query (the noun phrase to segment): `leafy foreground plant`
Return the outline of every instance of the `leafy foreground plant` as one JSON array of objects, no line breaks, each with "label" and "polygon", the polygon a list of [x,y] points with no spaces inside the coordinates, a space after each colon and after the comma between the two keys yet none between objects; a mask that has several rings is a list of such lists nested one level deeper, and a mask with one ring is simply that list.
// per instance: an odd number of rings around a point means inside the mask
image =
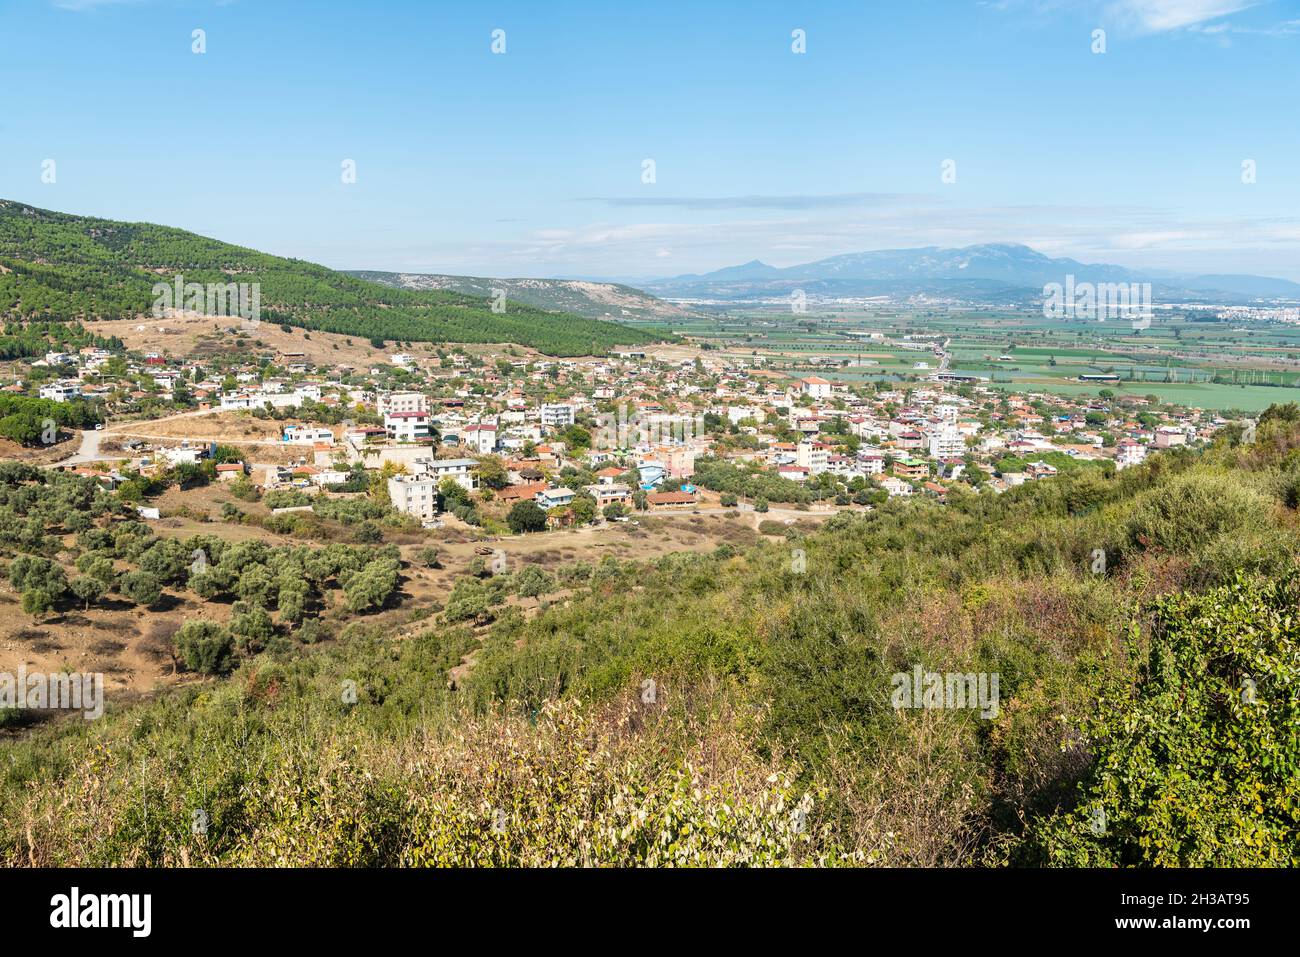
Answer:
[{"label": "leafy foreground plant", "polygon": [[1296,577],[1261,584],[1242,580],[1205,594],[1172,596],[1157,603],[1149,662],[1135,693],[1120,687],[1104,700],[1089,728],[1098,758],[1084,788],[1084,800],[1071,812],[1054,816],[1037,827],[1029,849],[1038,862],[1079,866],[1297,866],[1300,862],[1300,589]]},{"label": "leafy foreground plant", "polygon": [[[680,709],[650,710],[632,695],[593,709],[571,700],[544,708],[532,718],[467,718],[454,734],[440,738],[416,731],[395,741],[342,718],[332,730],[301,709],[271,719],[277,726],[299,728],[298,738],[248,727],[188,751],[142,753],[138,736],[125,725],[91,745],[87,762],[72,770],[63,788],[37,788],[6,831],[2,858],[7,865],[84,864],[274,866],[629,866],[837,864],[861,860],[838,849],[818,820],[815,791],[794,786],[795,774],[775,760],[760,763],[747,743],[742,719],[719,696],[713,716],[701,723]],[[115,774],[125,761],[141,773]],[[208,701],[200,707],[222,709],[227,702]]]}]

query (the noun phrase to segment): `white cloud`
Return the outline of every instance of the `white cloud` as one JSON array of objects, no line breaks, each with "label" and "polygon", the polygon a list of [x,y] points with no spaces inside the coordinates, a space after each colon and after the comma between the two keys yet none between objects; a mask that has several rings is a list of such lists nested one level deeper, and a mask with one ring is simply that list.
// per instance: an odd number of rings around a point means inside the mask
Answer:
[{"label": "white cloud", "polygon": [[1108,13],[1128,25],[1142,32],[1155,33],[1187,28],[1255,6],[1259,0],[1116,0],[1108,7]]}]

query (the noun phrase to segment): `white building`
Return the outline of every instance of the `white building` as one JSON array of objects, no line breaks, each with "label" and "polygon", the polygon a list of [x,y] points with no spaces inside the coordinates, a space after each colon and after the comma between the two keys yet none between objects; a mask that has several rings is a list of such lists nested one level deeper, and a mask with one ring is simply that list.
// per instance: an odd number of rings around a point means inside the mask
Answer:
[{"label": "white building", "polygon": [[286,393],[262,391],[255,391],[228,393],[221,396],[219,406],[221,410],[242,409],[261,409],[268,405],[274,408],[292,408],[301,405],[304,397],[298,390]]},{"label": "white building", "polygon": [[397,392],[379,396],[377,403],[377,410],[380,415],[386,415],[392,413],[419,412],[429,412],[428,397],[422,393],[416,392]]},{"label": "white building", "polygon": [[479,424],[466,427],[462,435],[463,443],[481,454],[491,454],[497,448],[497,426],[493,424]]},{"label": "white building", "polygon": [[829,398],[832,393],[832,383],[820,377],[812,376],[800,380],[800,391],[816,399]]},{"label": "white building", "polygon": [[928,441],[929,447],[929,457],[933,459],[942,459],[960,457],[964,456],[966,452],[966,446],[964,436],[956,428],[949,426],[930,432]]},{"label": "white building", "polygon": [[311,426],[295,425],[286,427],[283,433],[283,439],[287,444],[302,445],[313,445],[320,443],[334,445],[334,436],[330,428]]},{"label": "white building", "polygon": [[81,388],[79,383],[75,381],[61,381],[40,386],[39,398],[59,402],[66,402],[81,396]]},{"label": "white building", "polygon": [[1147,456],[1147,448],[1131,438],[1118,441],[1115,460],[1117,469],[1122,469],[1142,463]]},{"label": "white building", "polygon": [[553,427],[564,427],[574,423],[574,407],[566,404],[543,404],[540,408],[540,418],[542,425]]},{"label": "white building", "polygon": [[440,482],[448,477],[467,490],[473,490],[473,476],[471,470],[479,465],[475,459],[461,458],[459,459],[420,459],[415,462],[418,474],[426,475],[434,478],[436,482]]},{"label": "white building", "polygon": [[395,441],[405,443],[414,443],[427,441],[431,436],[428,412],[405,412],[389,413],[384,416],[384,427],[389,438]]},{"label": "white building", "polygon": [[888,476],[880,481],[880,485],[891,497],[896,496],[900,496],[904,497],[913,495],[912,485],[893,476]]},{"label": "white building", "polygon": [[427,520],[435,517],[438,511],[439,494],[438,489],[440,478],[430,472],[422,475],[397,475],[388,479],[387,486],[391,504],[395,510]]}]

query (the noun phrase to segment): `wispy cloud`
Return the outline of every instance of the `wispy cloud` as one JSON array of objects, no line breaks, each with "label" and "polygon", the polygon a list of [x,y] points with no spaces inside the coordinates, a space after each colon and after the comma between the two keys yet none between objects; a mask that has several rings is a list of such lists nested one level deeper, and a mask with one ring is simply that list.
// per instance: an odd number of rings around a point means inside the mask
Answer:
[{"label": "wispy cloud", "polygon": [[1158,33],[1179,30],[1199,25],[1258,5],[1259,0],[1114,0],[1107,9],[1108,14],[1120,22],[1142,33]]},{"label": "wispy cloud", "polygon": [[705,197],[671,197],[649,196],[605,197],[580,197],[574,202],[593,202],[612,207],[664,207],[699,210],[766,209],[800,210],[848,208],[889,205],[899,203],[934,203],[934,197],[896,193],[852,193],[847,194],[791,195],[760,195]]},{"label": "wispy cloud", "polygon": [[142,2],[142,0],[51,0],[53,6],[57,8],[75,12],[86,12],[109,6],[116,6]]}]

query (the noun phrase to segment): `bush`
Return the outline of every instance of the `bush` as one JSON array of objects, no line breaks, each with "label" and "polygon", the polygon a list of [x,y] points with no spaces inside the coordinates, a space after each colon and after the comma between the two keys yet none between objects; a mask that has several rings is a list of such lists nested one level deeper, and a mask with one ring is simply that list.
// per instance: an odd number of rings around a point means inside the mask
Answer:
[{"label": "bush", "polygon": [[233,640],[229,630],[217,623],[204,620],[186,622],[173,637],[177,653],[188,669],[208,675],[220,674],[230,669]]},{"label": "bush", "polygon": [[142,571],[135,571],[123,575],[119,584],[119,591],[125,596],[137,604],[148,607],[158,602],[162,594],[162,588],[158,579],[155,575]]},{"label": "bush", "polygon": [[1293,613],[1300,599],[1295,577],[1283,582],[1249,583],[1242,579],[1207,594],[1169,597],[1158,602],[1150,654],[1135,697],[1124,682],[1105,697],[1088,728],[1097,756],[1074,810],[1052,816],[1036,828],[1026,850],[1033,862],[1068,866],[1247,867],[1300,865],[1300,622]]},{"label": "bush", "polygon": [[1128,518],[1124,528],[1131,548],[1145,550],[1155,549],[1187,555],[1224,532],[1238,533],[1263,529],[1269,523],[1270,507],[1268,498],[1243,486],[1232,476],[1194,473],[1181,476],[1143,496]]}]

